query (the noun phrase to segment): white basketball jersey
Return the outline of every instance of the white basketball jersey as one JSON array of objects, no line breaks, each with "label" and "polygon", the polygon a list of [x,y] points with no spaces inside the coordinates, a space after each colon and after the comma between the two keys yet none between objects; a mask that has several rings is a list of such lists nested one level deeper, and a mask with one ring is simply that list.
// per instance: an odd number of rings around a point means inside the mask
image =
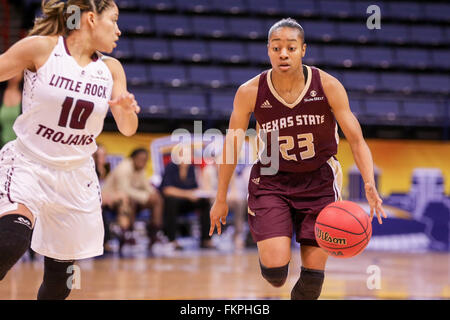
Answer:
[{"label": "white basketball jersey", "polygon": [[24,71],[24,84],[22,106],[23,112],[16,120],[13,128],[17,136],[17,140],[37,157],[56,164],[76,162],[86,159],[96,151],[97,147],[95,139],[102,132],[105,117],[109,107],[108,102],[111,97],[113,82],[110,70],[102,60],[103,57],[93,59],[87,66],[81,67],[71,55],[66,45],[64,37],[60,36],[56,45],[45,64],[34,73],[28,70]]}]

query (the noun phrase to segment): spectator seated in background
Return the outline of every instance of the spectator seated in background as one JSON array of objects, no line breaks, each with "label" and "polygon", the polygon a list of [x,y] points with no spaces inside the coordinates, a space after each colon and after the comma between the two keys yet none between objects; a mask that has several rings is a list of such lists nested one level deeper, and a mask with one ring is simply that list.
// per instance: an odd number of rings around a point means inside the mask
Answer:
[{"label": "spectator seated in background", "polygon": [[[243,249],[245,246],[246,238],[246,234],[244,234],[244,230],[247,218],[248,206],[247,202],[248,186],[248,182],[251,166],[247,166],[244,164],[238,164],[234,173],[230,181],[229,189],[227,198],[227,202],[229,209],[233,214],[233,224],[235,229],[233,235],[233,240],[235,249]],[[203,190],[208,191],[215,196],[218,185],[218,164],[215,162],[208,164],[203,168],[201,178],[201,185]],[[215,201],[212,197],[210,201]]]},{"label": "spectator seated in background", "polygon": [[127,194],[121,191],[105,191],[103,187],[106,179],[110,172],[110,163],[106,161],[107,153],[106,148],[102,145],[99,144],[97,150],[93,155],[93,158],[95,162],[97,177],[98,175],[101,190],[102,202],[102,212],[105,232],[104,241],[104,249],[105,253],[113,252],[112,248],[108,245],[108,241],[112,238],[109,217],[107,217],[106,212],[109,211],[113,213],[117,216],[117,224],[119,225],[121,232],[119,235],[120,249],[127,239],[131,239],[130,234],[126,232],[130,227],[128,218],[131,214],[130,200]]},{"label": "spectator seated in background", "polygon": [[[158,190],[152,186],[146,176],[145,169],[150,155],[146,149],[140,148],[134,150],[129,157],[125,159],[113,169],[106,179],[102,189],[102,194],[116,194],[127,195],[122,199],[122,205],[126,208],[119,212],[119,224],[123,227],[125,231],[132,231],[136,213],[144,209],[151,209],[151,217],[147,224],[147,233],[150,240],[149,248],[158,240],[158,231],[162,229],[163,200]],[[124,201],[127,198],[129,202]]]},{"label": "spectator seated in background", "polygon": [[210,224],[209,219],[210,202],[208,197],[202,197],[197,181],[195,172],[195,168],[191,161],[192,157],[183,157],[173,161],[169,162],[165,168],[160,188],[164,198],[164,231],[170,242],[174,245],[175,249],[183,249],[176,240],[177,222],[178,215],[196,210],[199,215],[201,229],[200,248],[214,248],[209,237],[209,228]]},{"label": "spectator seated in background", "polygon": [[17,138],[13,129],[13,125],[16,119],[21,113],[22,91],[20,87],[22,79],[22,74],[21,74],[7,81],[7,86],[3,94],[2,104],[0,108],[0,147],[4,145],[8,142]]}]

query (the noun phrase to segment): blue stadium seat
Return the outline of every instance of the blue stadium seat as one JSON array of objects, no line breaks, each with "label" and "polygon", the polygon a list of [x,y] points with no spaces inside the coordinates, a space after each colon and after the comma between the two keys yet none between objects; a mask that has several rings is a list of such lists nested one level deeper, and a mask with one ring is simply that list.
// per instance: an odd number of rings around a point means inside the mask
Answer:
[{"label": "blue stadium seat", "polygon": [[395,24],[383,23],[382,28],[376,31],[376,36],[378,41],[384,43],[391,43],[402,44],[410,41],[408,26],[400,24]]},{"label": "blue stadium seat", "polygon": [[254,77],[258,75],[262,70],[258,68],[253,68],[233,67],[229,67],[231,68],[227,68],[228,78],[229,84],[235,86],[239,86]]},{"label": "blue stadium seat", "polygon": [[204,41],[194,40],[173,40],[172,43],[172,47],[173,57],[176,59],[194,62],[200,62],[208,60],[210,58],[206,44]]},{"label": "blue stadium seat", "polygon": [[157,61],[163,60],[167,60],[171,58],[171,56],[169,48],[169,44],[167,40],[158,39],[140,38],[135,38],[133,42],[135,57],[143,59],[149,59]]},{"label": "blue stadium seat", "polygon": [[233,17],[229,19],[230,34],[233,36],[244,38],[255,39],[262,38],[266,36],[266,30],[263,29],[263,25],[262,21],[258,19],[246,18],[239,18]]},{"label": "blue stadium seat", "polygon": [[353,90],[363,90],[368,92],[372,92],[378,89],[377,73],[371,72],[347,71],[343,73],[343,82],[346,89]]},{"label": "blue stadium seat", "polygon": [[173,117],[182,119],[187,117],[190,118],[197,118],[202,119],[207,117],[209,113],[206,104],[205,94],[201,93],[191,93],[169,92],[168,95],[168,101]]},{"label": "blue stadium seat", "polygon": [[119,9],[138,9],[139,7],[139,0],[116,0],[115,2]]},{"label": "blue stadium seat", "polygon": [[398,100],[380,99],[367,99],[365,103],[366,108],[365,115],[375,118],[381,121],[393,121],[397,119],[400,115],[400,108]]},{"label": "blue stadium seat", "polygon": [[212,7],[213,9],[224,13],[233,14],[240,14],[248,11],[246,4],[247,3],[243,0],[212,0]]},{"label": "blue stadium seat", "polygon": [[443,30],[440,26],[432,25],[412,25],[411,28],[411,41],[418,43],[425,44],[439,45],[440,44],[449,43],[449,39],[445,38]]},{"label": "blue stadium seat", "polygon": [[347,22],[342,22],[337,25],[338,27],[338,39],[343,40],[357,42],[364,43],[375,40],[376,30],[369,30],[366,25],[366,24],[358,22],[359,23]]},{"label": "blue stadium seat", "polygon": [[140,0],[139,3],[141,8],[144,9],[149,9],[157,11],[170,11],[175,9],[175,5],[173,0]]},{"label": "blue stadium seat", "polygon": [[250,12],[259,13],[261,14],[272,15],[280,14],[282,11],[281,5],[279,0],[248,0],[248,7]]},{"label": "blue stadium seat", "polygon": [[344,78],[343,74],[345,73],[343,72],[342,72],[335,70],[327,70],[327,74],[328,73],[332,76],[339,80],[342,84]]},{"label": "blue stadium seat", "polygon": [[444,115],[439,105],[434,101],[420,101],[414,100],[410,101],[408,100],[403,102],[403,116],[406,118],[413,118],[422,122],[433,122],[437,121],[442,120]]},{"label": "blue stadium seat", "polygon": [[418,68],[425,68],[429,66],[431,58],[428,50],[424,49],[406,48],[400,48],[396,50],[396,65],[401,66],[411,67]]},{"label": "blue stadium seat", "polygon": [[114,50],[112,54],[115,57],[119,59],[124,58],[129,58],[133,56],[134,54],[132,44],[132,40],[128,38],[120,37],[119,41],[117,42],[117,46]]},{"label": "blue stadium seat", "polygon": [[214,118],[228,119],[230,116],[233,109],[233,104],[235,92],[230,92],[226,93],[211,93],[210,98],[211,113]]},{"label": "blue stadium seat", "polygon": [[424,6],[424,16],[429,19],[431,20],[438,21],[450,22],[450,14],[449,16],[450,8],[450,4],[446,3],[425,3]]},{"label": "blue stadium seat", "polygon": [[177,87],[183,86],[187,84],[187,77],[186,72],[183,66],[174,65],[150,65],[150,78],[153,83],[158,83],[163,84],[168,86]]},{"label": "blue stadium seat", "polygon": [[431,51],[431,55],[432,57],[431,62],[433,66],[441,68],[445,68],[450,69],[450,50],[446,49],[448,50],[443,49],[441,50],[439,49],[435,49]]},{"label": "blue stadium seat", "polygon": [[325,41],[325,42],[336,39],[338,35],[337,32],[337,28],[335,23],[326,21],[306,21],[302,23],[305,34],[305,39],[307,43],[311,39]]},{"label": "blue stadium seat", "polygon": [[189,19],[187,16],[175,15],[159,14],[154,16],[155,26],[156,32],[160,35],[164,35],[183,36],[192,34],[192,30],[189,23]]},{"label": "blue stadium seat", "polygon": [[423,9],[420,3],[408,1],[409,2],[386,2],[386,11],[380,13],[390,18],[397,19],[399,18],[412,20],[416,20],[420,19],[423,15]]},{"label": "blue stadium seat", "polygon": [[[359,1],[359,0],[354,2],[354,8],[352,14],[353,17],[364,17],[366,20],[369,16],[369,13],[366,12],[370,5],[377,5],[380,9],[381,16],[383,19],[383,13],[387,12],[388,8],[387,9],[387,4],[381,1]],[[370,13],[371,14],[374,12],[372,11]]]},{"label": "blue stadium seat", "polygon": [[161,92],[154,92],[150,90],[134,90],[133,93],[135,96],[136,100],[141,108],[140,116],[149,116],[154,117],[152,116],[167,117],[169,114],[169,109],[167,105],[165,94]]},{"label": "blue stadium seat", "polygon": [[124,64],[123,66],[126,74],[127,82],[133,85],[139,85],[147,83],[149,81],[149,77],[147,71],[147,65],[143,64]]},{"label": "blue stadium seat", "polygon": [[447,75],[436,74],[438,75],[428,74],[430,75],[418,75],[418,80],[419,90],[428,92],[448,94],[450,86],[450,77],[447,73]]},{"label": "blue stadium seat", "polygon": [[382,90],[393,91],[399,91],[407,93],[410,93],[416,90],[417,87],[414,74],[398,73],[392,73],[382,72],[380,76],[380,87]]},{"label": "blue stadium seat", "polygon": [[359,59],[361,63],[365,65],[372,66],[387,68],[393,65],[393,50],[388,47],[360,47],[359,50]]},{"label": "blue stadium seat", "polygon": [[226,23],[226,19],[221,17],[199,16],[194,16],[192,21],[194,34],[201,36],[211,37],[216,38],[220,38],[228,36],[228,29]]},{"label": "blue stadium seat", "polygon": [[222,87],[226,85],[226,79],[225,72],[223,67],[203,66],[190,66],[188,70],[190,77],[190,82],[198,85],[209,86],[213,88],[217,88]]},{"label": "blue stadium seat", "polygon": [[355,48],[351,46],[327,46],[323,51],[323,57],[326,62],[336,65],[350,67],[354,64],[359,62],[358,61]]},{"label": "blue stadium seat", "polygon": [[120,14],[118,21],[118,25],[121,32],[128,32],[141,34],[144,33],[149,33],[153,31],[150,21],[150,17],[148,14],[140,13],[125,12]]},{"label": "blue stadium seat", "polygon": [[[285,15],[294,16],[301,16],[308,17],[320,14],[319,13],[319,9],[316,4],[317,0],[304,0],[300,1],[296,0],[282,0],[282,10]],[[300,20],[299,22],[301,25],[302,23]]]},{"label": "blue stadium seat", "polygon": [[268,18],[270,19],[265,19],[263,22],[263,29],[265,32],[265,39],[263,40],[267,40],[268,34],[271,27],[277,22],[281,20],[282,19],[276,18]]},{"label": "blue stadium seat", "polygon": [[248,54],[249,60],[253,63],[269,64],[270,62],[268,55],[268,51],[267,44],[266,42],[262,42],[254,43],[256,42],[252,42],[247,44]]},{"label": "blue stadium seat", "polygon": [[351,2],[347,0],[322,0],[320,1],[319,2],[319,9],[320,15],[325,16],[335,16],[339,17],[344,18],[351,16],[353,12],[353,7]]},{"label": "blue stadium seat", "polygon": [[309,44],[311,45],[307,45],[305,55],[303,58],[303,62],[308,65],[313,65],[320,64],[324,63],[325,59],[323,57],[323,48],[321,45],[317,44]]},{"label": "blue stadium seat", "polygon": [[222,62],[235,63],[239,63],[247,61],[248,57],[246,53],[245,46],[240,42],[228,42],[210,41],[210,54],[212,59],[218,61]]},{"label": "blue stadium seat", "polygon": [[211,0],[188,0],[190,1],[182,0],[175,0],[176,5],[178,9],[185,11],[199,13],[203,13],[208,12],[212,10],[212,5]]},{"label": "blue stadium seat", "polygon": [[352,112],[357,118],[363,116],[365,111],[364,110],[363,104],[361,100],[359,99],[355,99],[349,98],[349,102],[350,108]]}]

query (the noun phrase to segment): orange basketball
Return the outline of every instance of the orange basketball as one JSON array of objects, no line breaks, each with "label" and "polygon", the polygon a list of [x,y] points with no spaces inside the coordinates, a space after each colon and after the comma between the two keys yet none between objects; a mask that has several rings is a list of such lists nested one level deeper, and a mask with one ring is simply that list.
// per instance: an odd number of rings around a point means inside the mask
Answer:
[{"label": "orange basketball", "polygon": [[316,220],[315,229],[315,234],[316,240],[321,248],[325,250],[329,255],[340,258],[347,258],[355,256],[361,253],[366,247],[372,235],[372,227],[369,216],[358,204],[350,201],[337,201],[326,206],[319,214]]}]

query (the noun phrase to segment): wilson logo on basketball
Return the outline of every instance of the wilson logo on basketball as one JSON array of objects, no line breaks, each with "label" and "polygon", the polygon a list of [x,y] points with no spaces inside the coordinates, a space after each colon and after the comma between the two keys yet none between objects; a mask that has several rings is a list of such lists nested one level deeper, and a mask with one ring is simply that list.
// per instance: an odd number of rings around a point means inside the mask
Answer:
[{"label": "wilson logo on basketball", "polygon": [[346,239],[344,238],[331,237],[328,232],[324,232],[318,228],[316,226],[316,234],[318,238],[322,240],[330,243],[342,245],[346,245],[347,243]]}]

